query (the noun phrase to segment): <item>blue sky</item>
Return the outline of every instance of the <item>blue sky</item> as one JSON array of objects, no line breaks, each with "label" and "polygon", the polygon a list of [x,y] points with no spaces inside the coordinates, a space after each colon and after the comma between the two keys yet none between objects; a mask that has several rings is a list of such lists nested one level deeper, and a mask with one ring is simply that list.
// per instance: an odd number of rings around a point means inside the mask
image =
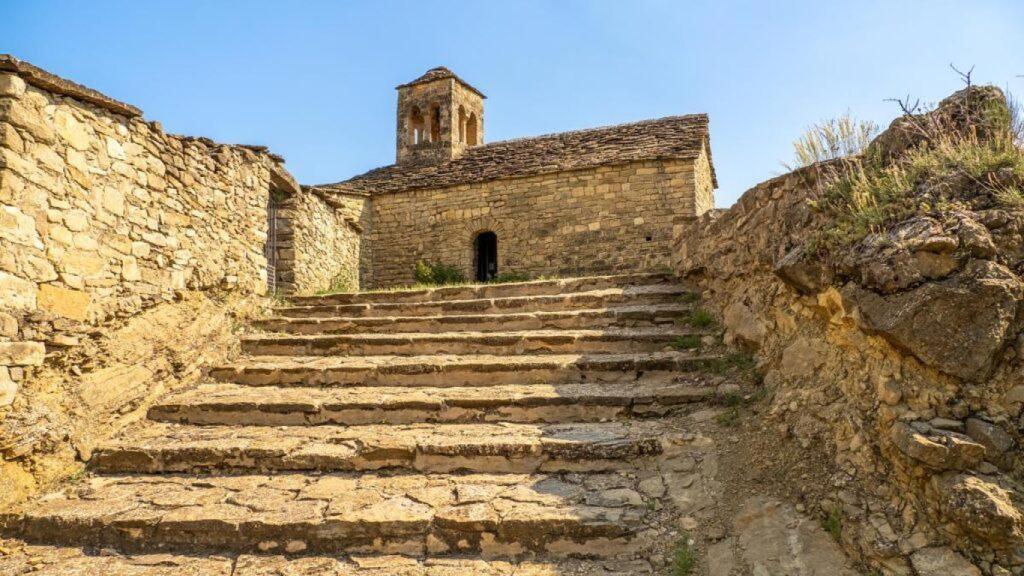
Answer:
[{"label": "blue sky", "polygon": [[719,178],[718,206],[728,206],[747,188],[782,171],[780,162],[791,157],[791,142],[808,124],[849,111],[885,126],[898,110],[884,99],[908,94],[934,101],[958,88],[959,81],[947,66],[976,67],[975,81],[994,83],[1024,96],[1024,0],[896,0],[751,2],[663,0],[439,1],[308,2],[266,1],[176,1],[76,2],[0,0],[0,52],[7,52],[137,106],[171,132],[207,136],[220,141],[267,145],[287,159],[287,165],[302,183],[333,182],[394,161],[394,87],[437,65],[446,65],[486,93],[486,141],[490,141],[695,112],[710,113],[713,151]]}]

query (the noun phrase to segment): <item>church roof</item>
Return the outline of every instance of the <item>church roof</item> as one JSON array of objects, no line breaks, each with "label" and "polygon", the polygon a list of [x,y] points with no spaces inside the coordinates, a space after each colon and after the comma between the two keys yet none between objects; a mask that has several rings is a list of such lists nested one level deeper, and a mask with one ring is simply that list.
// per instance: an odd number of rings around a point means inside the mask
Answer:
[{"label": "church roof", "polygon": [[[646,160],[681,159],[695,159],[705,148],[710,159],[708,116],[703,114],[670,117],[633,123],[503,141],[467,148],[457,159],[432,165],[391,165],[375,169],[345,181],[314,187],[341,192],[370,193],[389,193],[421,188],[437,188],[510,178],[516,178]],[[713,183],[717,185],[712,164]]]},{"label": "church roof", "polygon": [[456,80],[465,87],[479,95],[482,98],[487,98],[484,94],[474,87],[463,80],[448,68],[440,66],[431,69],[418,78],[410,82],[397,86],[396,89],[400,89],[417,85],[450,78]]}]

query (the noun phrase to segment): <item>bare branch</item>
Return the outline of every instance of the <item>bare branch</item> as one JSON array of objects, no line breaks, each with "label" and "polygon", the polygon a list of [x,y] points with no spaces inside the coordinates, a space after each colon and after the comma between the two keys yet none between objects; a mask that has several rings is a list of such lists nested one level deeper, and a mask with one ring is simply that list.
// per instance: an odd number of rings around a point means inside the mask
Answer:
[{"label": "bare branch", "polygon": [[952,70],[957,73],[968,88],[972,87],[972,79],[971,77],[975,67],[973,64],[970,69],[964,72],[959,69],[952,63],[948,64]]},{"label": "bare branch", "polygon": [[914,104],[910,106],[910,97],[908,94],[905,99],[895,98],[888,98],[883,101],[897,103],[904,115],[913,116],[917,112],[920,107],[920,99],[915,100]]}]

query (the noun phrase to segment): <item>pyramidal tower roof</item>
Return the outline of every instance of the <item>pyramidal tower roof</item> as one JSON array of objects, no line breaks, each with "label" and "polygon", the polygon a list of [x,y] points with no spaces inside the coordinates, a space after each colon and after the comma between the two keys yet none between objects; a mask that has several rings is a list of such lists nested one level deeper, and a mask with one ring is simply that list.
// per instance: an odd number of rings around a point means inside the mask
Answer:
[{"label": "pyramidal tower roof", "polygon": [[465,87],[479,95],[482,98],[487,98],[484,94],[474,87],[462,79],[448,68],[443,66],[439,66],[429,70],[418,78],[410,82],[397,86],[396,89],[400,89],[417,85],[450,78],[455,80],[460,83]]}]

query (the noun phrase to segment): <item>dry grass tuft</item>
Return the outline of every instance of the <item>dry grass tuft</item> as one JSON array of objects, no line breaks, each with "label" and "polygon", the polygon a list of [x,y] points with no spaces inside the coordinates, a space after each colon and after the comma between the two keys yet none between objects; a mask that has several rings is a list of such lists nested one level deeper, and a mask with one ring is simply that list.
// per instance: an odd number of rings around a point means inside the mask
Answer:
[{"label": "dry grass tuft", "polygon": [[857,120],[847,113],[840,117],[827,120],[809,127],[803,135],[793,143],[795,156],[793,164],[783,163],[787,170],[792,170],[824,161],[836,159],[857,154],[863,151],[879,132],[879,128],[874,122]]}]

